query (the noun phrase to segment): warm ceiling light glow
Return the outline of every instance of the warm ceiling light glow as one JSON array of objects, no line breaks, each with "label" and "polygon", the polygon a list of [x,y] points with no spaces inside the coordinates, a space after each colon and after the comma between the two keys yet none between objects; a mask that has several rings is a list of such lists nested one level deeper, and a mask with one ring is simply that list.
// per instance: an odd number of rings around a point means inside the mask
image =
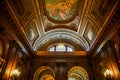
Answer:
[{"label": "warm ceiling light glow", "polygon": [[104,73],[105,78],[106,77],[110,77],[110,79],[113,75],[112,71],[108,70],[107,68],[105,72]]}]

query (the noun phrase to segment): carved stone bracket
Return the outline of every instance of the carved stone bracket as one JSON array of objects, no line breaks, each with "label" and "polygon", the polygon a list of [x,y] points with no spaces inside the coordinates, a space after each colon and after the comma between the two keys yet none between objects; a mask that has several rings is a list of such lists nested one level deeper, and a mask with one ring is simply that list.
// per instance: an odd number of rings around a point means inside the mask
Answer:
[{"label": "carved stone bracket", "polygon": [[[119,19],[120,17],[119,13],[120,15],[120,6],[119,4],[117,9],[118,10],[116,10],[114,15],[112,17],[107,26],[104,28],[102,34],[101,32],[102,35],[97,42],[99,42],[99,43],[95,45],[94,50],[90,53],[94,53],[94,52],[104,40],[108,34],[109,34],[111,30]],[[120,31],[120,30],[119,29],[119,31]],[[119,35],[119,32],[118,33]]]}]

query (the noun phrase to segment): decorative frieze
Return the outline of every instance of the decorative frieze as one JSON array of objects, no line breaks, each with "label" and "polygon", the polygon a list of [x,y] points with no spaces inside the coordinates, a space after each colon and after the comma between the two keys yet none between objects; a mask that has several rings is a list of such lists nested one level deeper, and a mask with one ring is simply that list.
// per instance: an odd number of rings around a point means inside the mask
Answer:
[{"label": "decorative frieze", "polygon": [[[32,53],[32,50],[31,50],[29,45],[27,43],[25,37],[23,37],[23,33],[21,32],[19,27],[17,26],[20,26],[16,24],[12,17],[7,9],[4,1],[0,4],[0,9],[2,6],[2,12],[3,10],[2,14],[3,13],[5,17],[6,15],[7,20],[10,25],[11,26],[12,26],[13,31],[14,29],[14,33],[21,42],[22,45],[23,43],[23,45],[28,52],[31,53]],[[32,54],[27,54],[29,56]]]},{"label": "decorative frieze", "polygon": [[116,23],[116,21],[117,23],[120,17],[119,13],[120,15],[120,5],[118,5],[118,7],[116,11],[115,12],[115,13],[112,17],[108,24],[107,26],[106,24],[106,26],[101,33],[102,34],[98,40],[97,42],[98,42],[95,46],[91,53],[94,53],[95,49],[96,51],[97,49],[104,40],[108,34],[109,34],[111,30],[114,26]]}]

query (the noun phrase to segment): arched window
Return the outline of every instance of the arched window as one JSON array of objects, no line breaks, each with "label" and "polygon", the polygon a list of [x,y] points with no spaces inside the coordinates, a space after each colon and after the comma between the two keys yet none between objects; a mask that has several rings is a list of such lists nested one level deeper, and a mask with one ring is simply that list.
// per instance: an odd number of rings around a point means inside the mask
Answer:
[{"label": "arched window", "polygon": [[48,51],[53,52],[73,52],[74,50],[74,48],[70,45],[63,43],[57,43],[59,44],[55,44],[49,47],[48,50]]}]

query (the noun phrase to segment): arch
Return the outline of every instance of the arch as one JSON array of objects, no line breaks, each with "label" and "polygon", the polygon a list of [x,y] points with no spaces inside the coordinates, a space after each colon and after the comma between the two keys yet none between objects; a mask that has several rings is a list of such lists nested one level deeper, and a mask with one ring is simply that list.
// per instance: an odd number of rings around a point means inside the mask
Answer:
[{"label": "arch", "polygon": [[88,74],[86,70],[83,68],[79,66],[75,66],[71,68],[68,72],[67,77],[68,75],[68,80],[89,80]]},{"label": "arch", "polygon": [[53,76],[46,74],[47,75],[43,75],[40,79],[41,80],[55,80]]},{"label": "arch", "polygon": [[55,80],[55,73],[53,69],[48,66],[41,66],[43,67],[40,67],[35,71],[34,75],[34,79],[32,80],[47,80],[49,77],[51,80]]},{"label": "arch", "polygon": [[44,7],[44,11],[46,14],[46,15],[48,18],[49,19],[53,21],[53,20],[58,21],[63,21],[68,20],[72,18],[74,19],[75,16],[78,12],[77,8],[79,8],[78,4],[79,2],[79,0],[67,0],[61,1],[55,0],[51,2],[48,0],[44,0],[46,1],[42,3],[46,3],[42,6]]},{"label": "arch", "polygon": [[80,37],[77,36],[76,33],[73,32],[69,30],[65,29],[60,29],[62,30],[58,29],[60,30],[56,29],[56,31],[54,28],[54,31],[52,30],[46,33],[46,35],[42,37],[37,39],[34,44],[33,47],[35,52],[39,47],[40,47],[45,44],[47,43],[45,42],[49,42],[56,39],[67,39],[69,41],[70,40],[75,43],[79,45],[83,50],[88,51],[89,50],[89,46],[87,42],[84,38]]}]

